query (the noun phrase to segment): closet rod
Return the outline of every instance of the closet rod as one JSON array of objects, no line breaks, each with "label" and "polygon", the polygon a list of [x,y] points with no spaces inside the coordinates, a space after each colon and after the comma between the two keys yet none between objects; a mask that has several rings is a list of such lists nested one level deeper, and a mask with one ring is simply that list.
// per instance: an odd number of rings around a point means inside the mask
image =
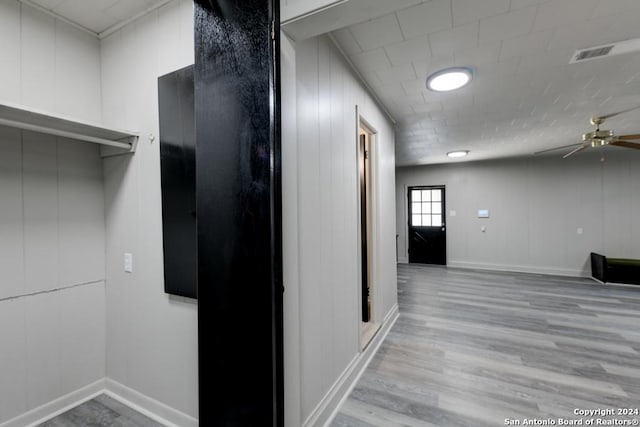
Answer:
[{"label": "closet rod", "polygon": [[71,132],[37,125],[11,120],[0,118],[0,125],[12,127],[21,129],[31,131],[57,136],[83,141],[120,148],[129,150],[132,149],[132,143],[128,142],[122,142]]}]

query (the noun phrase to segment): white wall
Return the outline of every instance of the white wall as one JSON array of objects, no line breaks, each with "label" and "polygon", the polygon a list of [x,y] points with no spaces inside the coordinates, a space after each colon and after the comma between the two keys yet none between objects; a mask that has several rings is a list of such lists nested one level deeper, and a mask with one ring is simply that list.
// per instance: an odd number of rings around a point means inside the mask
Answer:
[{"label": "white wall", "polygon": [[281,16],[281,21],[286,21],[304,16],[313,12],[340,2],[340,0],[280,0]]},{"label": "white wall", "polygon": [[67,24],[15,0],[2,0],[0,4],[0,50],[3,58],[0,70],[0,101],[18,104],[86,121],[98,123],[101,121],[100,84],[100,52],[98,39]]},{"label": "white wall", "polygon": [[[193,63],[193,6],[190,0],[176,0],[141,18],[102,40],[102,83],[104,125],[138,131],[142,135],[135,155],[106,159],[104,170],[106,205],[107,349],[107,377],[129,389],[132,397],[138,392],[192,418],[198,415],[197,346],[197,306],[195,301],[164,294],[162,236],[157,77]],[[123,272],[123,255],[130,251],[134,258],[134,272],[130,274]],[[155,141],[149,142],[148,134],[155,135]],[[194,420],[187,418],[178,425]]]},{"label": "white wall", "polygon": [[[97,146],[0,126],[0,344],[0,424],[103,378],[105,374],[104,194],[102,184],[102,164]],[[4,58],[0,70],[0,100],[93,122],[101,120],[99,41],[63,23],[15,1],[1,1],[0,6],[0,49]]]},{"label": "white wall", "polygon": [[[605,153],[606,161],[601,164],[599,152],[586,152],[568,159],[562,159],[558,156],[401,168],[397,169],[397,228],[399,237],[399,259],[405,263],[407,259],[407,222],[406,203],[407,187],[419,185],[446,185],[447,211],[456,210],[457,217],[447,216],[447,255],[448,265],[578,276],[590,276],[589,252],[594,251],[608,256],[640,258],[640,226],[637,221],[640,211],[640,193],[636,188],[640,178],[640,152],[613,148]],[[477,209],[489,209],[491,217],[487,219],[476,219]],[[482,233],[480,228],[484,225],[488,231]],[[578,227],[583,229],[582,236],[577,233]]]},{"label": "white wall", "polygon": [[[285,381],[294,391],[287,393],[287,421],[291,426],[323,421],[318,416],[319,406],[360,353],[359,252],[358,229],[359,225],[356,106],[360,107],[360,113],[377,132],[376,189],[378,196],[375,203],[377,214],[375,223],[377,246],[375,259],[380,321],[396,307],[396,294],[394,184],[394,135],[392,125],[358,81],[328,38],[321,37],[294,44],[287,40],[283,41],[283,199],[285,294]],[[290,111],[292,103],[297,103],[297,120],[293,121],[284,113]],[[295,89],[287,83],[294,74],[297,82]]]}]

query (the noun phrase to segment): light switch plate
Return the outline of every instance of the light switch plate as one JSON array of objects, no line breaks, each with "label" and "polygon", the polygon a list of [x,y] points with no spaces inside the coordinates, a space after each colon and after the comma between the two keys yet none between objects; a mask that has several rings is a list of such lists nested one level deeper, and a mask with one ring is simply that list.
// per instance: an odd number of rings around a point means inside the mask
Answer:
[{"label": "light switch plate", "polygon": [[457,212],[454,210],[450,210],[450,217],[455,217],[457,216]]},{"label": "light switch plate", "polygon": [[132,273],[133,271],[133,257],[132,253],[124,253],[124,271],[128,273]]},{"label": "light switch plate", "polygon": [[582,227],[578,227],[580,228],[577,228],[577,233],[578,235],[582,235],[584,232],[583,228]]}]

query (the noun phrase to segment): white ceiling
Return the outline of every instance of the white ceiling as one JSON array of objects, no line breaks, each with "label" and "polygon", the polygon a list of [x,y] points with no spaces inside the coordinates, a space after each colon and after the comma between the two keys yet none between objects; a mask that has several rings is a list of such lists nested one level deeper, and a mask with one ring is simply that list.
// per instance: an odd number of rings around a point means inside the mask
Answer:
[{"label": "white ceiling", "polygon": [[[464,161],[512,156],[531,155],[534,151],[579,142],[582,133],[592,130],[588,120],[590,116],[616,111],[640,104],[640,52],[569,64],[570,55],[577,49],[640,37],[640,0],[419,0],[395,1],[400,9],[386,15],[331,33],[350,60],[397,122],[396,143],[396,164],[403,165],[449,162],[445,152],[466,148],[472,152]],[[134,17],[163,4],[169,0],[20,0],[47,10],[72,22],[97,35],[103,35]],[[425,78],[429,74],[446,66],[474,66],[477,75],[471,85],[454,93],[435,93],[425,89]],[[640,109],[611,119],[602,128],[615,130],[617,134],[640,133]]]},{"label": "white ceiling", "polygon": [[55,15],[62,17],[71,22],[97,35],[100,35],[121,24],[162,4],[167,3],[167,0],[20,0],[24,3],[37,6]]},{"label": "white ceiling", "polygon": [[[424,164],[448,162],[446,152],[458,149],[472,150],[465,161],[512,156],[530,155],[538,150],[580,142],[582,133],[592,130],[589,119],[592,115],[609,113],[640,104],[640,52],[569,64],[569,60],[576,49],[640,37],[640,0],[426,0],[416,5],[331,33],[341,48],[397,122],[396,145],[396,161],[398,165]],[[425,89],[425,77],[444,66],[474,66],[477,75],[471,85],[454,93],[435,93]],[[601,128],[615,130],[617,134],[640,133],[640,109],[611,119]]]}]

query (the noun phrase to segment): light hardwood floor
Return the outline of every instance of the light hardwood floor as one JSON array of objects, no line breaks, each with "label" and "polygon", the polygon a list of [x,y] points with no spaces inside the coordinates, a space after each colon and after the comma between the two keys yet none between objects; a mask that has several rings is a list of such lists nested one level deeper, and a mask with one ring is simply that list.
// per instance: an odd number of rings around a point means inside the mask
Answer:
[{"label": "light hardwood floor", "polygon": [[36,427],[163,427],[162,425],[113,399],[105,395],[101,395],[74,408]]},{"label": "light hardwood floor", "polygon": [[[542,419],[581,419],[573,413],[575,409],[640,408],[640,286],[601,285],[589,280],[514,273],[484,272],[415,265],[398,265],[398,285],[400,316],[377,354],[333,422],[332,426],[411,426],[474,427],[506,425],[505,420]],[[592,417],[588,418],[631,420],[640,416]]]}]

